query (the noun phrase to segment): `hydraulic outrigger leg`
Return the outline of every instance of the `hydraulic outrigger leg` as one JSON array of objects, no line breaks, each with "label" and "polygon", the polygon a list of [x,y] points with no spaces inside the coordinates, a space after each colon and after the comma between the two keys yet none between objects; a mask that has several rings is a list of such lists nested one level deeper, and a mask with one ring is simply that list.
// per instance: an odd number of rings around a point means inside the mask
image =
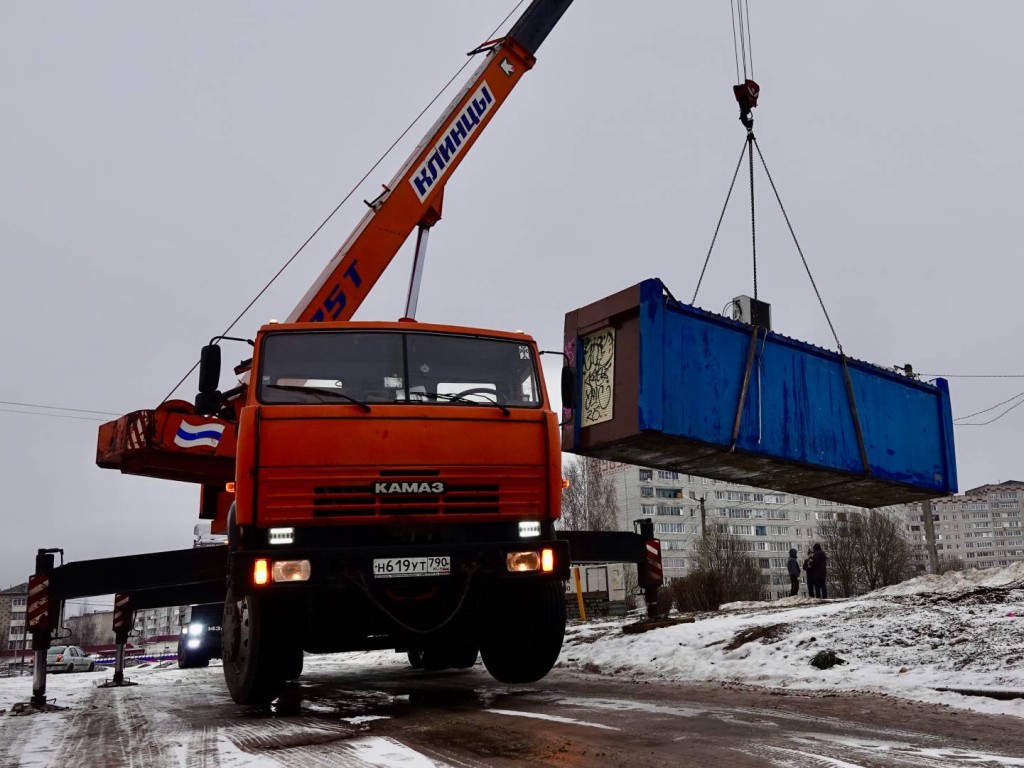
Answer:
[{"label": "hydraulic outrigger leg", "polygon": [[134,609],[130,596],[126,594],[116,594],[115,599],[113,622],[113,628],[116,646],[115,655],[115,665],[113,679],[100,685],[99,687],[120,687],[138,684],[125,680],[124,675],[125,648],[129,634],[134,624]]}]

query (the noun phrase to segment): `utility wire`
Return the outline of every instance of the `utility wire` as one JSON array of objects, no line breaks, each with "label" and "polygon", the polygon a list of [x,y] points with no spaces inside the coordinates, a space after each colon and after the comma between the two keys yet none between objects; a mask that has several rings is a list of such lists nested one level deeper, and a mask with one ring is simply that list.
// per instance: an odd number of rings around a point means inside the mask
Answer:
[{"label": "utility wire", "polygon": [[[227,335],[327,224],[356,191],[390,154],[469,65],[473,59],[467,58],[466,62],[457,70],[437,93],[364,174],[327,216],[313,231],[291,256],[236,317],[224,331],[222,335]],[[198,360],[161,401],[166,402],[199,366]],[[490,40],[526,0],[520,0],[516,5],[485,39]]]},{"label": "utility wire", "polygon": [[1008,408],[997,416],[985,422],[960,422],[955,424],[955,426],[983,426],[991,424],[999,420],[1004,416],[1018,407],[1024,404],[1024,398]]},{"label": "utility wire", "polygon": [[28,415],[79,420],[88,420],[100,422],[105,422],[107,419],[97,417],[83,416],[76,416],[59,413],[49,413],[0,408],[0,412]]},{"label": "utility wire", "polygon": [[1024,374],[954,374],[932,373],[919,373],[917,376],[933,378],[968,378],[989,379],[993,378],[1002,379],[1024,379]]},{"label": "utility wire", "polygon": [[1003,405],[1005,405],[1023,396],[1024,396],[1024,391],[1008,399],[994,405],[990,407],[977,412],[960,417],[955,418],[954,422],[960,421],[989,412]]},{"label": "utility wire", "polygon": [[95,410],[85,409],[39,404],[0,400],[0,405],[16,406],[30,408],[39,408],[49,410],[67,411],[81,413],[117,416],[122,415],[118,413]]}]

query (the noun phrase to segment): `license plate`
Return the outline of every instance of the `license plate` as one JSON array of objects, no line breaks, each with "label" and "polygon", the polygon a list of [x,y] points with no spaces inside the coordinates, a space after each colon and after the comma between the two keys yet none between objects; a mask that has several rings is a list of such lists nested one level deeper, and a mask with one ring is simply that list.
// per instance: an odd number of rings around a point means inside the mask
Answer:
[{"label": "license plate", "polygon": [[450,576],[451,568],[450,556],[434,556],[431,557],[395,558],[373,559],[373,578],[385,578],[431,576]]}]

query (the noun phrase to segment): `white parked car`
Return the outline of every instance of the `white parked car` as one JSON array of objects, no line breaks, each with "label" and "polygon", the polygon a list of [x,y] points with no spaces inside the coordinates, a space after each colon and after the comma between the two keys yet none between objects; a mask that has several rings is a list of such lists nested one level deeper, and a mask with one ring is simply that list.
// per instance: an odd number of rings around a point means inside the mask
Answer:
[{"label": "white parked car", "polygon": [[52,646],[47,653],[47,672],[56,672],[93,671],[96,663],[79,646]]}]

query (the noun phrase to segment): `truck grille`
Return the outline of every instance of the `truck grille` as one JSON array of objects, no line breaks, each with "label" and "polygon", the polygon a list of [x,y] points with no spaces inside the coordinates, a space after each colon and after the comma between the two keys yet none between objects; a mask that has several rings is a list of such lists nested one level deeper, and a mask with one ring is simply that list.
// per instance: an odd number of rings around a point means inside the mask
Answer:
[{"label": "truck grille", "polygon": [[[365,472],[325,475],[313,470],[265,470],[260,483],[261,506],[258,512],[261,521],[266,523],[315,517],[320,518],[371,518],[394,519],[414,516],[489,515],[535,515],[542,512],[545,494],[544,473],[540,468],[500,468],[486,467],[477,469],[460,468],[456,471],[429,470]],[[443,485],[443,492],[432,492],[435,482]]]}]

